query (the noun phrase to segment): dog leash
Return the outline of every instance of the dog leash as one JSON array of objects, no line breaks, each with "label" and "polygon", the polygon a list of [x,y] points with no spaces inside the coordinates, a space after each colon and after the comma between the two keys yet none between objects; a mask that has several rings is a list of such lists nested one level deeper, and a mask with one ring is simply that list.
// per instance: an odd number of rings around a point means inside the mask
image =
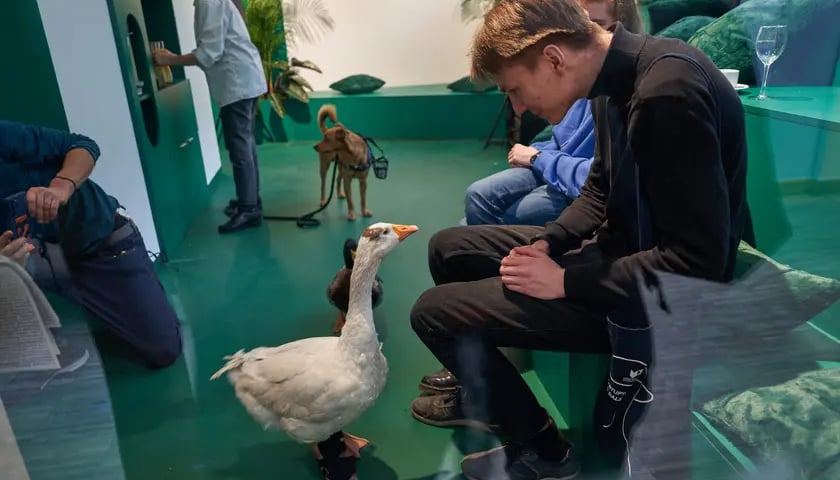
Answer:
[{"label": "dog leash", "polygon": [[[320,226],[321,222],[313,217],[314,215],[324,210],[331,202],[335,188],[338,163],[337,158],[333,160],[333,174],[330,183],[330,192],[327,200],[323,206],[313,211],[300,216],[278,216],[264,215],[263,220],[295,221],[298,227],[303,228]],[[387,176],[389,163],[382,148],[377,144],[375,140],[369,137],[361,135],[364,140],[369,144],[369,155],[367,168],[373,168],[375,176],[379,179],[385,179]],[[379,156],[375,154],[371,146],[376,148],[379,152]]]},{"label": "dog leash", "polygon": [[321,222],[313,217],[316,214],[322,211],[330,204],[335,188],[338,164],[337,159],[333,159],[333,173],[330,185],[330,192],[327,200],[323,206],[313,211],[300,216],[279,216],[263,215],[263,219],[267,220],[290,221],[296,221],[297,226],[301,228],[320,226]]}]

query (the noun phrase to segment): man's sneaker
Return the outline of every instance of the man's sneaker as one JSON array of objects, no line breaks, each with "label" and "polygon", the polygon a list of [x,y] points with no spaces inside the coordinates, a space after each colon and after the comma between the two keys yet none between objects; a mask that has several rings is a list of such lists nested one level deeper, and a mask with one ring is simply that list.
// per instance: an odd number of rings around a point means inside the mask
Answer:
[{"label": "man's sneaker", "polygon": [[[229,217],[234,216],[238,211],[238,203],[236,199],[231,199],[227,205],[224,210],[224,214]],[[262,210],[262,201],[260,197],[258,200],[258,209]]]},{"label": "man's sneaker", "polygon": [[518,442],[509,442],[501,446],[488,450],[468,455],[461,462],[462,473],[469,480],[568,480],[576,478],[580,469],[578,462],[572,458],[570,447],[562,460],[550,460],[541,458],[533,448]]},{"label": "man's sneaker", "polygon": [[421,391],[432,393],[449,392],[455,391],[459,384],[457,379],[448,369],[443,369],[423,377],[419,385]]},{"label": "man's sneaker", "polygon": [[484,421],[469,418],[464,414],[458,391],[453,392],[447,392],[434,395],[423,395],[416,398],[411,405],[411,412],[415,419],[427,424],[440,427],[454,427],[458,426],[467,427],[494,433],[497,426]]}]

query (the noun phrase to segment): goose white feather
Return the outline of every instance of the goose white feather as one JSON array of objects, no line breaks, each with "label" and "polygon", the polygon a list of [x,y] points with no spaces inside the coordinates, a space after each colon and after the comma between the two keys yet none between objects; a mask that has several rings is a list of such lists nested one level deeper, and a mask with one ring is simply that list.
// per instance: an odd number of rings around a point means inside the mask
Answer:
[{"label": "goose white feather", "polygon": [[378,223],[367,228],[360,239],[351,280],[349,309],[341,336],[306,338],[275,347],[259,347],[247,352],[241,350],[225,358],[228,362],[210,378],[214,379],[226,373],[237,397],[254,419],[266,428],[280,428],[298,442],[310,444],[323,441],[352,422],[373,405],[385,386],[388,366],[375,330],[370,292],[381,260],[406,236],[416,231],[418,227]]}]

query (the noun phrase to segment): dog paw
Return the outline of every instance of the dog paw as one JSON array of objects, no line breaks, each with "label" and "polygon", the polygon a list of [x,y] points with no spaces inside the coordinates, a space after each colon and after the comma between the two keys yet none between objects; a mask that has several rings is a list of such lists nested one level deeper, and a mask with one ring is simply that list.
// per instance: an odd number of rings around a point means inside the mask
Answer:
[{"label": "dog paw", "polygon": [[366,209],[364,210],[363,211],[363,216],[366,217],[371,217],[373,214],[371,210]]},{"label": "dog paw", "polygon": [[347,219],[349,221],[355,221],[356,219],[356,214],[353,212],[349,213],[348,212]]},{"label": "dog paw", "polygon": [[345,199],[346,197],[346,196],[343,192],[339,192],[338,191],[337,198],[341,199]]},{"label": "dog paw", "polygon": [[327,202],[326,203],[326,199],[321,199],[320,201],[320,205],[321,207],[325,206]]}]

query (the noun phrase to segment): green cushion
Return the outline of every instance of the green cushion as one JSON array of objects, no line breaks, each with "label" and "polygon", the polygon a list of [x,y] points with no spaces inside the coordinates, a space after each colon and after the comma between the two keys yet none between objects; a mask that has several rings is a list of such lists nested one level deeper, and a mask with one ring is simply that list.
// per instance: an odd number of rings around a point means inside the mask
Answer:
[{"label": "green cushion", "polygon": [[798,309],[805,321],[815,316],[840,298],[840,281],[808,273],[778,262],[743,242],[739,245],[739,250],[736,262],[736,275],[741,282],[748,286],[755,283],[768,281],[778,278],[782,279]]},{"label": "green cushion", "polygon": [[752,24],[776,24],[775,19],[778,5],[787,0],[751,0],[728,12],[705,27],[700,29],[689,39],[688,43],[698,48],[708,55],[719,68],[730,68],[740,70],[739,82],[751,85],[756,83],[755,73],[753,64],[754,48],[754,38],[755,33],[752,28],[746,28]]},{"label": "green cushion", "polygon": [[716,18],[719,17],[732,9],[734,5],[730,0],[658,0],[647,6],[650,25],[650,32],[655,34],[679,20],[686,17],[693,16],[707,16]]},{"label": "green cushion", "polygon": [[739,247],[736,263],[736,279],[728,283],[707,282],[697,288],[703,304],[704,328],[699,330],[701,338],[719,346],[728,339],[737,343],[746,338],[758,338],[782,335],[810,320],[840,299],[840,281],[811,274],[780,263],[742,242]]},{"label": "green cushion", "polygon": [[531,143],[541,142],[546,141],[552,139],[553,135],[553,131],[554,125],[549,124],[541,131],[536,135],[534,137],[531,141]]},{"label": "green cushion", "polygon": [[385,84],[384,80],[365,74],[357,74],[346,77],[331,84],[329,88],[345,94],[354,94],[369,93],[377,90]]},{"label": "green cushion", "polygon": [[840,368],[832,368],[803,373],[788,381],[774,386],[760,387],[726,395],[703,404],[700,408],[701,413],[732,442],[759,463],[770,461],[795,460],[802,474],[791,477],[778,477],[814,480],[834,480],[840,477],[840,408]]},{"label": "green cushion", "polygon": [[491,83],[483,84],[473,82],[469,76],[465,76],[447,85],[447,88],[452,91],[458,92],[475,93],[481,93],[496,90],[497,86]]},{"label": "green cushion", "polygon": [[656,36],[681,39],[686,42],[701,28],[713,22],[716,18],[708,16],[688,16],[676,21],[672,24],[656,33]]},{"label": "green cushion", "polygon": [[840,36],[835,20],[840,14],[840,3],[835,0],[749,0],[734,8],[694,34],[688,42],[703,51],[721,68],[732,68],[741,70],[740,82],[752,85],[760,83],[760,74],[756,77],[762,66],[758,60],[754,60],[754,39],[761,25],[787,24],[788,28],[788,41],[783,57],[772,66],[770,85],[822,85],[829,84],[834,73],[834,63],[837,56],[837,47]]}]

